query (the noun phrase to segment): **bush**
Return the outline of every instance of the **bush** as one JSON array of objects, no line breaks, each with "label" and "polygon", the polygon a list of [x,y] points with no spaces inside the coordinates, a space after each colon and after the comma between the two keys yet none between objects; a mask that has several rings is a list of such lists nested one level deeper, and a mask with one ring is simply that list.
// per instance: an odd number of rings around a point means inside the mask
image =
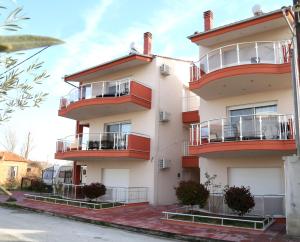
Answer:
[{"label": "bush", "polygon": [[176,189],[175,187],[177,199],[179,200],[181,204],[186,205],[199,205],[202,209],[205,205],[209,196],[209,192],[207,188],[204,185],[197,182],[191,181],[181,181],[178,186]]},{"label": "bush", "polygon": [[95,199],[99,197],[104,195],[106,192],[106,188],[103,184],[99,183],[91,183],[91,184],[83,186],[82,191],[83,195],[89,199],[90,200]]},{"label": "bush", "polygon": [[224,199],[225,197],[225,202],[228,206],[230,208],[235,211],[237,211],[240,216],[242,216],[251,211],[251,210],[255,205],[254,197],[252,195],[249,188],[243,187],[245,186],[238,187],[232,186],[234,187],[229,187],[224,190],[225,194]]},{"label": "bush", "polygon": [[5,183],[4,186],[6,189],[10,190],[14,190],[18,188],[19,184],[19,182],[14,178],[8,178]]},{"label": "bush", "polygon": [[28,190],[41,193],[46,193],[51,192],[51,191],[50,187],[46,184],[40,179],[34,179],[36,180],[31,180],[31,184],[29,188],[28,189]]}]

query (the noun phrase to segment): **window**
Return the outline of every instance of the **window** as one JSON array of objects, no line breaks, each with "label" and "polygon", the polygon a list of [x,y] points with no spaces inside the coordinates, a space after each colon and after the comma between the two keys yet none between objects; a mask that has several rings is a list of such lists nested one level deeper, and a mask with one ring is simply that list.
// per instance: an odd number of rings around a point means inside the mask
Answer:
[{"label": "window", "polygon": [[131,130],[131,123],[129,122],[119,122],[121,123],[117,123],[105,124],[105,132],[120,133],[129,133]]},{"label": "window", "polygon": [[7,178],[10,179],[16,179],[17,177],[18,167],[16,166],[10,166],[8,169],[8,173]]}]

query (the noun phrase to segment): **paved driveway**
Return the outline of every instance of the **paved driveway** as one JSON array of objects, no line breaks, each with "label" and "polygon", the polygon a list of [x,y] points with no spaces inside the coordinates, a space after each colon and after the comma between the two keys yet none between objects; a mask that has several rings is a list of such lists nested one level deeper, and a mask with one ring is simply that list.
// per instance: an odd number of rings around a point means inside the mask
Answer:
[{"label": "paved driveway", "polygon": [[130,242],[139,241],[148,242],[168,241],[168,240],[129,232],[116,229],[108,228],[90,224],[78,222],[46,215],[44,214],[37,214],[21,210],[13,210],[4,208],[0,208],[0,242],[6,242],[10,241],[19,242],[23,241],[48,242],[94,242],[107,241],[105,242],[114,241],[121,242],[126,241]]}]

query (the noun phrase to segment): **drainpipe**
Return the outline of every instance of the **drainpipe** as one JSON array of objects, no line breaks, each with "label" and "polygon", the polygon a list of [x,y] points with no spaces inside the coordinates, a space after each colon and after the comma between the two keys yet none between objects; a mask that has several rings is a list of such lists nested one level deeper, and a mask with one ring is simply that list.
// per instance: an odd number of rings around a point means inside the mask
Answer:
[{"label": "drainpipe", "polygon": [[[300,38],[298,38],[300,34],[300,25],[298,22],[298,17],[297,13],[295,16],[296,32],[295,30],[290,23],[286,15],[286,12],[287,8],[282,8],[283,15],[290,28],[292,35],[292,41],[293,49],[290,49],[291,56],[292,82],[293,94],[294,106],[294,110],[295,118],[294,116],[295,124],[295,139],[297,151],[297,156],[300,157],[300,149],[299,116],[299,100],[300,102],[299,93],[299,74],[298,59],[300,48],[298,51],[298,46],[297,42]],[[298,0],[294,0],[294,2],[298,3]]]}]

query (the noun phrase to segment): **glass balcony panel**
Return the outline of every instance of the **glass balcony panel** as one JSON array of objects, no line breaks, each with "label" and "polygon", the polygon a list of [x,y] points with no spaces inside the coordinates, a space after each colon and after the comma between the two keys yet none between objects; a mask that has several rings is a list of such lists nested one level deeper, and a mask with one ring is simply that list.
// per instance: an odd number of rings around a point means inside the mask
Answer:
[{"label": "glass balcony panel", "polygon": [[207,74],[208,72],[208,68],[207,57],[206,55],[204,56],[200,59],[199,64],[200,71],[201,77],[203,74]]},{"label": "glass balcony panel", "polygon": [[209,71],[210,72],[211,72],[215,70],[220,69],[221,67],[220,53],[219,49],[213,51],[208,54]]},{"label": "glass balcony panel", "polygon": [[238,64],[237,51],[237,46],[235,45],[231,45],[229,46],[224,47],[221,49],[222,53],[222,66],[225,67],[233,66]]},{"label": "glass balcony panel", "polygon": [[255,64],[260,63],[260,59],[258,57],[257,59],[256,52],[255,44],[254,42],[252,43],[245,43],[239,44],[239,60],[240,64]]},{"label": "glass balcony panel", "polygon": [[275,139],[275,140],[279,139],[280,135],[280,128],[278,120],[278,116],[264,115],[266,116],[261,116],[262,124],[262,134],[264,139]]},{"label": "glass balcony panel", "polygon": [[258,51],[258,57],[260,61],[260,63],[275,63],[275,59],[274,44],[271,42],[259,42],[257,43]]},{"label": "glass balcony panel", "polygon": [[221,120],[217,119],[219,120],[214,120],[210,121],[210,142],[218,142],[222,141],[222,120]]}]

